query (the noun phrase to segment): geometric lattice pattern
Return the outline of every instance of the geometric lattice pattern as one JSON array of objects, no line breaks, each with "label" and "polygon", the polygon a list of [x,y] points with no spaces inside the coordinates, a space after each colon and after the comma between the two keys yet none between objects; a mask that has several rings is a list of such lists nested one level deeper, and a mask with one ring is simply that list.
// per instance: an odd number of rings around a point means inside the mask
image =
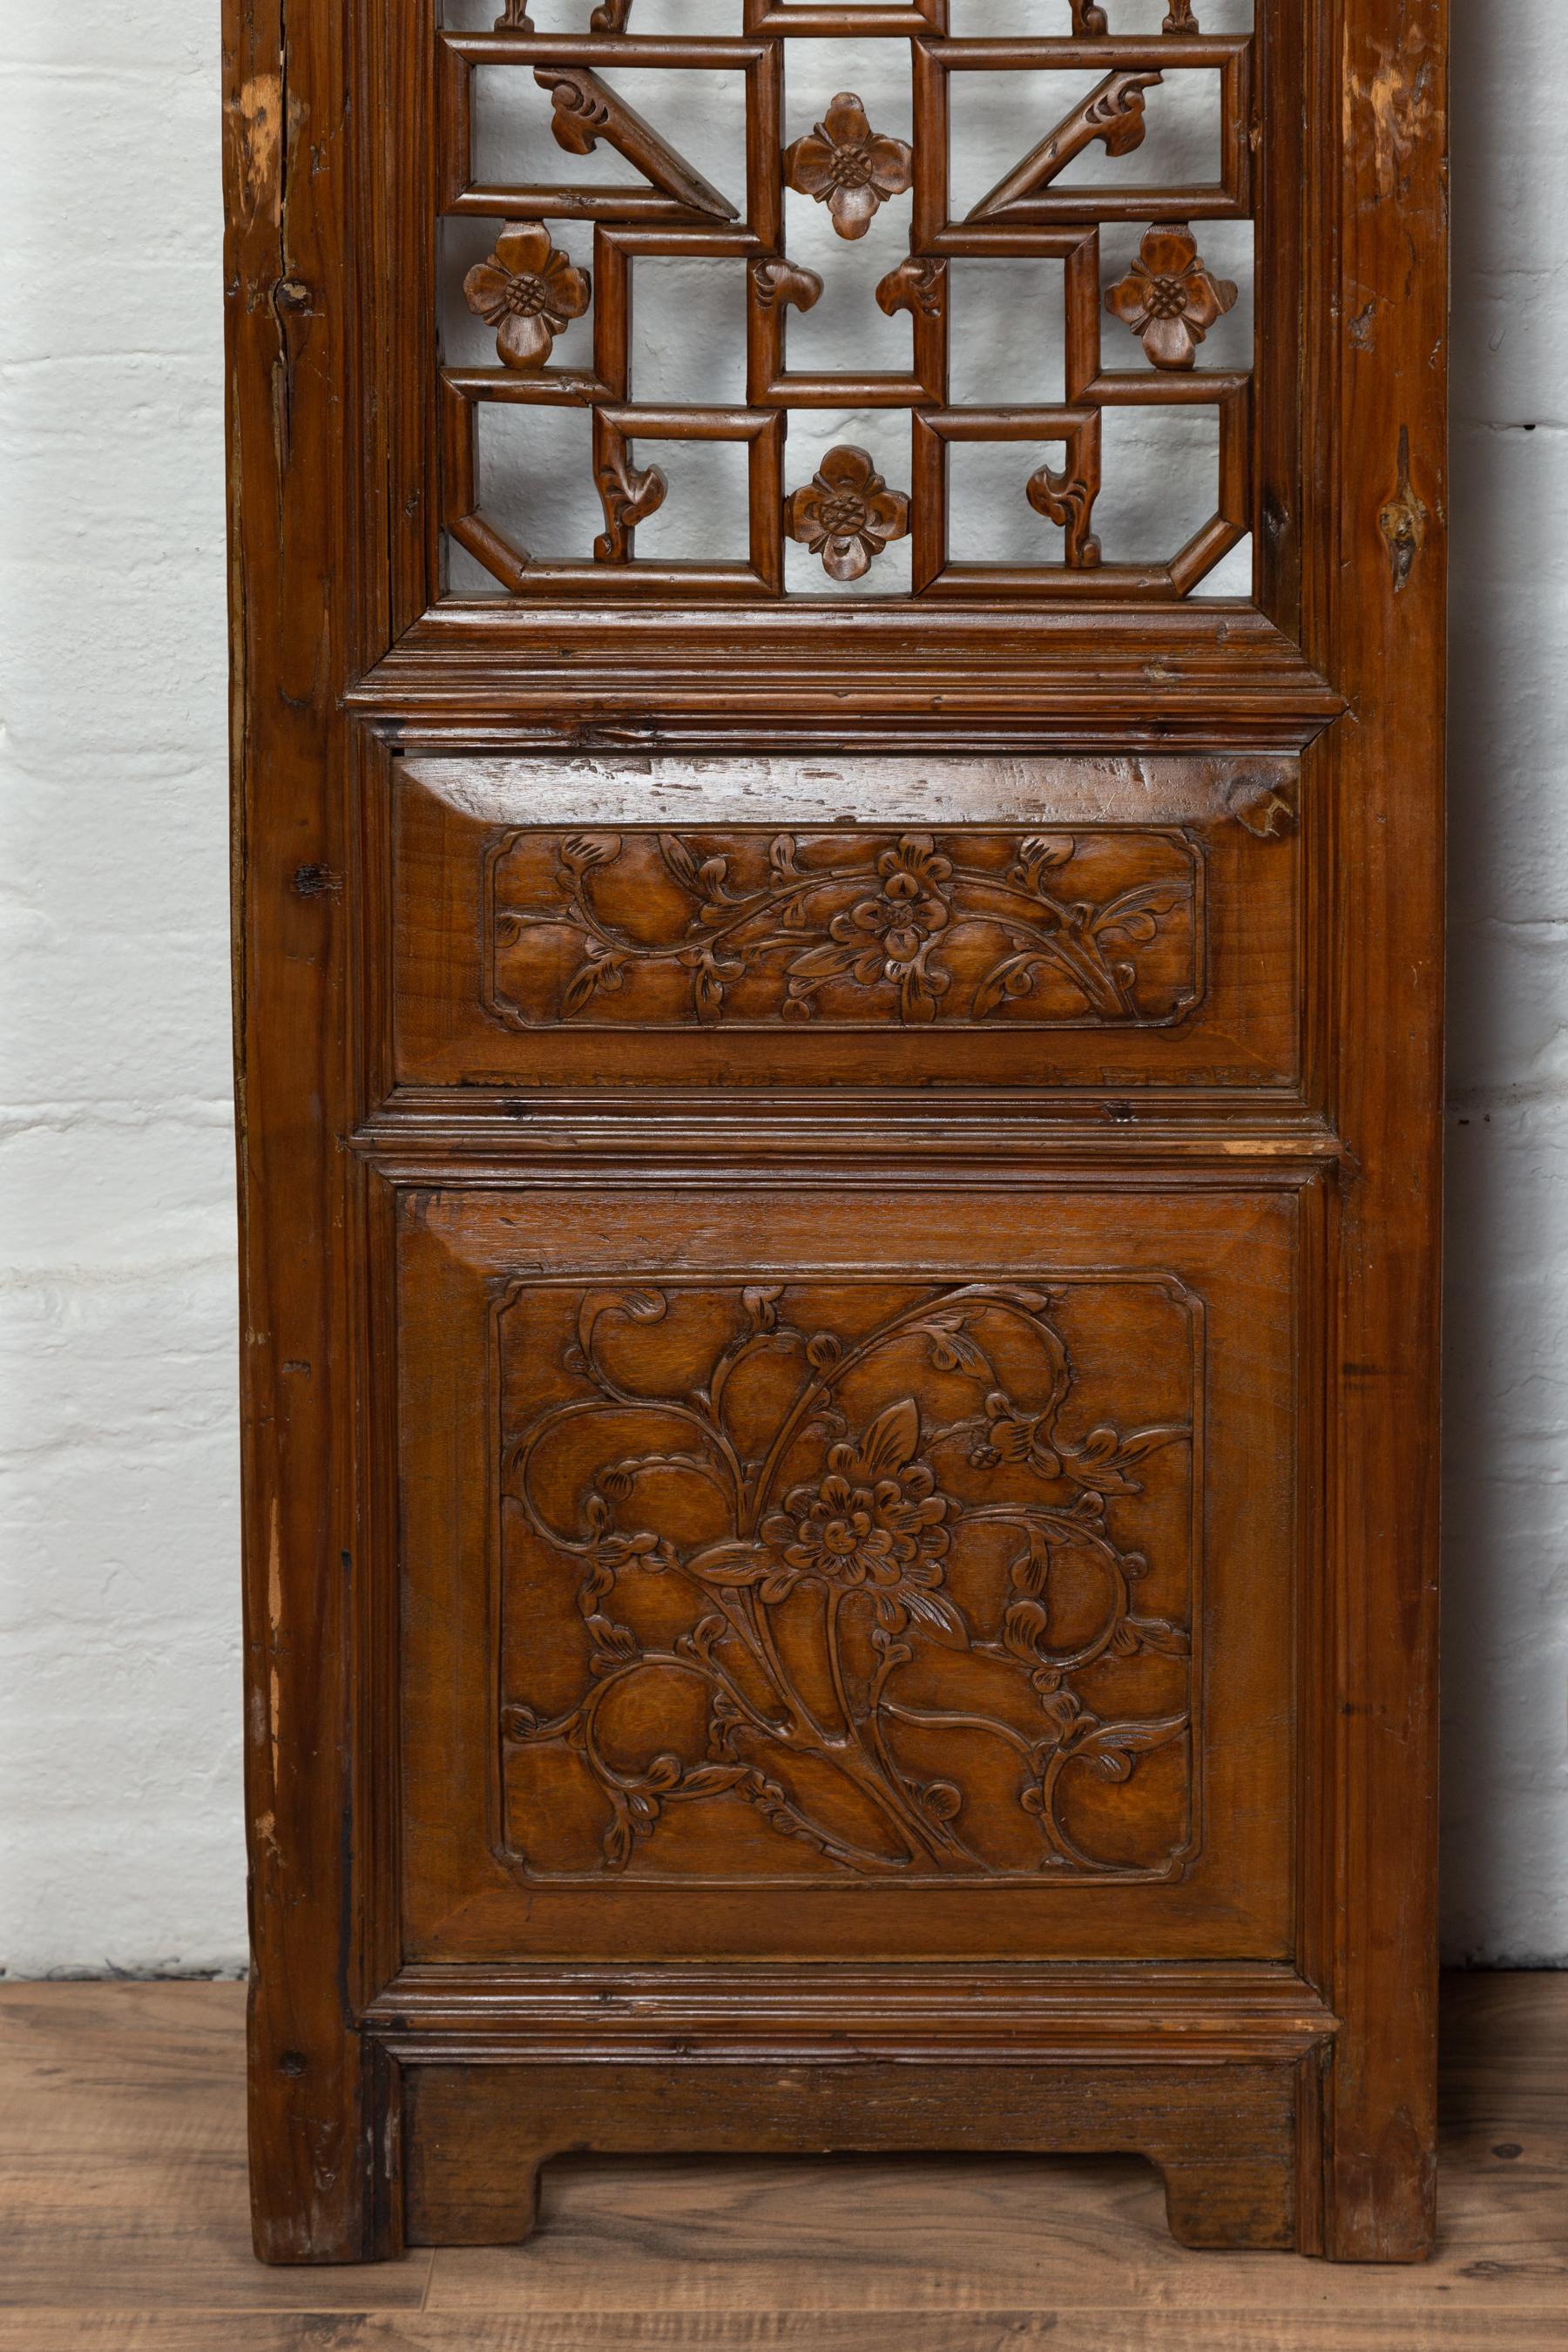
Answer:
[{"label": "geometric lattice pattern", "polygon": [[[637,37],[636,0],[604,0],[579,34],[536,33],[523,0],[510,0],[496,30],[439,37],[440,211],[495,222],[494,250],[467,275],[467,305],[497,334],[495,364],[442,370],[443,523],[452,538],[513,594],[599,600],[633,593],[767,598],[784,594],[785,543],[793,540],[819,562],[822,593],[863,576],[907,537],[917,598],[1177,598],[1189,593],[1251,529],[1251,372],[1204,367],[1201,346],[1237,293],[1203,258],[1202,223],[1252,216],[1252,40],[1201,33],[1192,0],[1173,0],[1160,33],[1113,37],[1104,7],[1074,0],[1069,37],[952,38],[945,0],[864,6],[735,0],[742,26],[731,37]],[[605,519],[590,561],[540,561],[483,512],[477,471],[478,411],[489,402],[590,409],[595,477]],[[1106,562],[1096,530],[1108,410],[1196,405],[1217,414],[1219,459],[1213,515],[1162,562]],[[1005,405],[953,404],[949,398],[953,263],[1000,257],[1060,265],[1066,397]],[[825,206],[837,237],[853,247],[885,206],[908,215],[908,251],[874,288],[881,310],[910,318],[913,362],[904,371],[792,369],[789,319],[816,306],[825,281],[784,249],[784,190]],[[631,334],[633,269],[647,257],[699,258],[745,276],[745,398],[727,406],[638,400]],[[668,495],[654,444],[737,442],[748,452],[750,544],[746,561],[658,562],[637,558],[636,532]],[[961,218],[951,203],[951,116],[957,77],[1078,74],[1084,93]],[[487,183],[473,176],[472,88],[475,68],[504,68],[510,101],[539,109],[568,153],[612,150],[637,174],[632,184]],[[889,137],[855,90],[840,91],[809,131],[785,142],[791,46],[802,37],[903,42],[911,70],[913,141]],[[679,108],[649,121],[616,92],[616,69],[741,77],[745,91],[744,188],[717,188],[681,154]],[[1038,562],[952,560],[954,447],[968,442],[1047,447],[1043,466],[1021,447],[1015,492],[1042,520]],[[1217,174],[1206,184],[1157,186],[1116,177],[1179,76],[1206,73],[1220,92]],[[907,411],[909,478],[888,478],[851,443],[792,467],[789,423],[805,409]],[[570,320],[591,314],[592,365],[567,369],[551,355]],[[574,268],[552,234],[564,221],[592,224],[592,267]],[[1094,150],[1104,156],[1092,182],[1062,175]]]}]

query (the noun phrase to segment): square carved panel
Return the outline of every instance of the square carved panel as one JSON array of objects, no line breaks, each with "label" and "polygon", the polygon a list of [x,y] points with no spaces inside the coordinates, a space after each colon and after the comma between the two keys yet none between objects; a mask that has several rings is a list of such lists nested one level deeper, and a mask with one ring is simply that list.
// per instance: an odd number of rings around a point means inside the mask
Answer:
[{"label": "square carved panel", "polygon": [[413,1191],[401,1196],[397,1290],[403,1574],[405,1883],[411,1958],[678,1952],[951,1951],[984,1937],[1023,1953],[1116,1953],[1131,1935],[1172,1954],[1279,1956],[1290,1936],[1298,1198],[1293,1191],[846,1190],[752,1188]]},{"label": "square carved panel", "polygon": [[1034,1278],[993,1271],[940,1282],[809,1274],[789,1280],[660,1280],[615,1286],[519,1279],[496,1309],[494,1384],[500,1497],[502,1817],[507,1857],[529,1878],[770,1881],[1172,1877],[1195,1846],[1194,1626],[1201,1621],[1202,1304],[1173,1276]]}]

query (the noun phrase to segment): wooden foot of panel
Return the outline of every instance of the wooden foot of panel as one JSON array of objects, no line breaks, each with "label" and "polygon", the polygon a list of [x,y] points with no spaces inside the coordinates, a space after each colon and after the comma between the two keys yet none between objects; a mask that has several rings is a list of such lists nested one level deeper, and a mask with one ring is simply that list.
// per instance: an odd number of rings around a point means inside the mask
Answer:
[{"label": "wooden foot of panel", "polygon": [[1157,2069],[1121,2064],[1021,2065],[494,2063],[413,2065],[405,2076],[406,2242],[415,2245],[518,2243],[534,2227],[539,2167],[554,2155],[923,2153],[1138,2154],[1163,2170],[1172,2231],[1184,2245],[1289,2249],[1302,2239],[1298,2207],[1299,2069],[1291,2063],[1194,2064]]}]

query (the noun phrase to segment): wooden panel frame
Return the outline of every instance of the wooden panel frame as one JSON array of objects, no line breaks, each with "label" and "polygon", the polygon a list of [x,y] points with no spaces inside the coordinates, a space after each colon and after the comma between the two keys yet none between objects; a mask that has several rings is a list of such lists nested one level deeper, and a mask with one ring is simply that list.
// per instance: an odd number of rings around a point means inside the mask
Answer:
[{"label": "wooden panel frame", "polygon": [[[460,2230],[465,2200],[559,2142],[648,2146],[637,2096],[662,2081],[676,2105],[659,2146],[700,2134],[705,2102],[725,2091],[739,2146],[973,2145],[976,2114],[996,2145],[1142,2147],[1175,2176],[1173,2220],[1195,2242],[1289,2243],[1348,2260],[1405,2261],[1430,2251],[1434,2231],[1436,1451],[1446,314],[1446,0],[1285,0],[1268,12],[1275,28],[1299,24],[1310,66],[1301,156],[1260,195],[1265,249],[1308,263],[1299,373],[1291,337],[1258,395],[1279,426],[1258,478],[1263,609],[1021,621],[1012,613],[954,614],[912,650],[899,615],[858,614],[827,667],[800,673],[816,624],[786,612],[742,632],[724,612],[427,614],[433,523],[427,404],[383,405],[390,359],[428,313],[428,189],[409,172],[374,207],[364,126],[420,117],[429,23],[423,6],[376,0],[225,0],[237,1043],[244,1299],[247,1772],[255,1970],[251,1996],[253,2195],[258,2251],[277,2262],[357,2261]],[[733,1983],[694,2032],[623,1985],[627,2015],[648,2020],[658,2055],[635,2042],[584,2042],[580,2013],[559,2014],[505,1974],[466,1985],[455,2010],[440,1987],[398,1986],[393,1594],[384,1299],[370,1277],[385,1253],[391,1178],[486,1165],[582,1182],[631,1157],[649,1181],[720,1166],[743,1183],[756,1150],[743,1116],[583,1127],[564,1109],[526,1136],[502,1114],[380,1115],[368,1040],[383,980],[353,960],[373,770],[367,730],[446,748],[622,741],[722,751],[765,730],[771,745],[1297,748],[1344,711],[1309,754],[1312,788],[1325,796],[1331,857],[1310,910],[1328,973],[1316,1010],[1321,1090],[1309,1122],[1127,1138],[1079,1122],[1048,1131],[988,1113],[960,1136],[911,1114],[900,1166],[923,1151],[1001,1182],[1029,1160],[1117,1181],[1152,1153],[1194,1182],[1244,1164],[1321,1166],[1331,1200],[1320,1367],[1328,1442],[1310,1505],[1320,1576],[1303,1633],[1303,1925],[1295,1967],[1187,1987],[1142,1971],[1113,2018],[1105,1978],[1014,1988],[988,2045],[973,1985],[887,1987],[894,2026],[928,2053],[896,2067],[914,2103],[896,2134],[884,2104],[889,2073],[835,2047],[819,2065],[803,1988],[785,1985],[770,2049],[744,2021]],[[874,1134],[836,1137],[832,1166],[871,1190],[899,1178]],[[485,2235],[526,2227],[526,2193],[468,2207]],[[412,2074],[415,2163],[407,2218],[402,2180],[401,2083]]]}]

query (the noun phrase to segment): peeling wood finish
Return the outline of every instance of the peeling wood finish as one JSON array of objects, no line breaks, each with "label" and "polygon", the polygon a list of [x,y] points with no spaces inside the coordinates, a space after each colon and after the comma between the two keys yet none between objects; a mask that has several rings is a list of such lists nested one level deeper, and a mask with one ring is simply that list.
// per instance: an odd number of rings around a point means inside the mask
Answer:
[{"label": "peeling wood finish", "polygon": [[[794,162],[851,239],[879,205],[910,206],[910,249],[878,290],[914,336],[911,377],[857,376],[858,401],[914,412],[917,466],[886,484],[848,444],[805,473],[784,463],[785,414],[831,382],[790,377],[784,313],[817,299],[781,245],[782,80],[796,41],[864,28],[849,6],[746,1],[709,41],[643,38],[634,9],[542,35],[511,4],[491,34],[442,35],[425,0],[226,0],[237,1054],[252,1952],[249,2082],[256,2245],[279,2264],[527,2234],[538,2165],[568,2145],[612,2152],[1109,2148],[1163,2168],[1172,2229],[1189,2244],[1292,2247],[1348,2261],[1408,2261],[1433,2235],[1436,1253],[1445,344],[1445,0],[1276,0],[1252,39],[1164,27],[1119,37],[1112,9],[1074,4],[1069,38],[951,39],[942,0],[877,12],[917,75],[913,159],[847,92]],[[1203,398],[1223,419],[1223,512],[1173,564],[1122,573],[1097,563],[1095,421],[1103,404]],[[586,403],[605,525],[595,562],[561,567],[508,552],[464,476],[475,404]],[[948,405],[948,264],[1009,250],[1064,264],[1077,407],[964,411]],[[617,376],[639,255],[711,254],[749,301],[747,406],[639,409]],[[966,222],[947,219],[931,163],[952,78],[1047,64],[1080,78],[1078,103]],[[931,518],[952,440],[1020,443],[1019,495],[1070,541],[1067,585],[948,566]],[[749,564],[639,569],[637,528],[665,490],[642,443],[743,441],[752,491]],[[466,76],[504,63],[570,147],[621,150],[646,185],[486,191],[468,173]],[[623,69],[742,64],[752,79],[743,219],[612,88]],[[1111,168],[1138,145],[1169,77],[1207,65],[1225,77],[1222,171],[1208,188],[1080,188],[1061,166],[1098,141]],[[489,217],[504,267],[478,288],[504,367],[447,373],[432,362],[435,222]],[[1204,270],[1205,222],[1252,214],[1266,257],[1253,368],[1221,378],[1186,365],[1231,289]],[[917,594],[845,604],[830,594],[909,528]],[[442,593],[443,518],[509,592],[492,604]],[[1258,550],[1255,601],[1205,604],[1190,590],[1242,533]],[[1128,352],[1102,373],[1100,278],[1084,257],[1104,225]],[[820,561],[823,593],[779,590],[785,520]],[[591,304],[592,370],[552,371],[549,345]],[[592,224],[592,272],[561,263],[551,224]]]}]

